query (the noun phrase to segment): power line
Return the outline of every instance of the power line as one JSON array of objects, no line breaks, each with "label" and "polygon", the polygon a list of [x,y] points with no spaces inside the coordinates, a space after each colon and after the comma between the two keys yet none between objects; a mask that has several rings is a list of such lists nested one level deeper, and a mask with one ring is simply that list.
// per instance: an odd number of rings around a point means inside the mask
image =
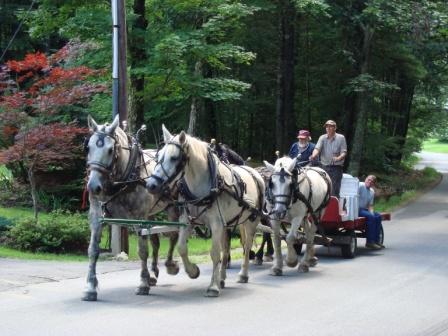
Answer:
[{"label": "power line", "polygon": [[26,13],[22,18],[16,30],[13,35],[8,44],[4,50],[0,58],[0,63],[1,63],[6,53],[14,40],[16,36],[20,30],[25,20],[28,16],[36,0],[33,0]]}]

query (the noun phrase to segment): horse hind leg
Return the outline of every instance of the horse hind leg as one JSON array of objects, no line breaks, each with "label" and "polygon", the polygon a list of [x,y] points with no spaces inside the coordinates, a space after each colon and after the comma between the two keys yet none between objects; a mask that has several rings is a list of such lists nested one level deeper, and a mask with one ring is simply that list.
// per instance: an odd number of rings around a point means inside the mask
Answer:
[{"label": "horse hind leg", "polygon": [[241,230],[244,230],[244,247],[243,245],[244,256],[243,261],[241,265],[241,269],[239,273],[238,283],[247,283],[249,278],[248,274],[249,264],[249,256],[251,248],[253,243],[257,222],[249,221],[241,225]]},{"label": "horse hind leg", "polygon": [[221,261],[222,254],[223,250],[222,245],[227,243],[227,235],[221,223],[213,223],[211,227],[212,235],[212,244],[210,252],[210,256],[212,260],[213,268],[210,284],[205,294],[206,297],[218,297],[220,293],[222,276],[225,272],[225,267]]},{"label": "horse hind leg", "polygon": [[177,275],[179,271],[179,266],[177,262],[173,259],[174,249],[178,241],[179,235],[177,231],[169,233],[169,239],[170,243],[166,262],[165,263],[166,269],[168,274],[173,275]]},{"label": "horse hind leg", "polygon": [[220,270],[220,275],[219,286],[221,289],[225,288],[225,282],[227,275],[227,268],[229,267],[230,261],[230,252],[231,234],[231,230],[227,228],[224,232],[222,240],[222,260]]},{"label": "horse hind leg", "polygon": [[139,235],[138,242],[138,254],[140,258],[141,265],[140,278],[140,284],[135,291],[136,295],[149,295],[150,286],[151,284],[151,280],[149,272],[147,265],[147,261],[149,253],[148,250],[148,242],[147,235]]}]

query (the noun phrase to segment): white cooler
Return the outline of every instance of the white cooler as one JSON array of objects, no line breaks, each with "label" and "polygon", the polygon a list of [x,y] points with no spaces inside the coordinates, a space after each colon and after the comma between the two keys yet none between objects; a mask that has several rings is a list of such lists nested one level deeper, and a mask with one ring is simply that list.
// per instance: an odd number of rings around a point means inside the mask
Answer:
[{"label": "white cooler", "polygon": [[358,218],[359,206],[359,197],[358,193],[359,183],[359,179],[348,174],[344,174],[341,183],[339,206],[340,214],[343,221],[349,220],[353,220]]}]

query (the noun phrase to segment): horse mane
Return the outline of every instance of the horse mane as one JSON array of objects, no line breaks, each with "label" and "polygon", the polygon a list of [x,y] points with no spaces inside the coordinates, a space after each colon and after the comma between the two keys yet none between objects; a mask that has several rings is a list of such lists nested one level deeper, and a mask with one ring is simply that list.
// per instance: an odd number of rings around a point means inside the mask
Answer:
[{"label": "horse mane", "polygon": [[226,144],[225,144],[220,143],[216,144],[214,148],[217,154],[221,161],[223,161],[227,163],[239,165],[243,165],[245,164],[243,158]]}]

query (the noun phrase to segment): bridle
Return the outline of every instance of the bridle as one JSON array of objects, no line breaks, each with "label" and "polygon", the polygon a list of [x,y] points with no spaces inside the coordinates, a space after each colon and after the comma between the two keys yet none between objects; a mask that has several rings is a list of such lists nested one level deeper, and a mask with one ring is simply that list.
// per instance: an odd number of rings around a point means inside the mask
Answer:
[{"label": "bridle", "polygon": [[[112,139],[114,141],[113,154],[112,152],[113,158],[110,163],[111,164],[107,165],[100,161],[92,160],[87,161],[86,165],[88,170],[93,170],[105,175],[112,175],[114,166],[117,159],[117,150],[118,142],[115,136],[112,136],[103,132],[94,131],[94,135],[95,133],[99,139],[95,143],[98,148],[104,147],[105,139],[108,138]],[[87,152],[87,144],[85,144],[85,149]],[[88,139],[85,140],[88,142]]]},{"label": "bridle", "polygon": [[[291,205],[292,198],[294,193],[297,176],[296,172],[291,173],[286,171],[283,167],[279,172],[273,173],[270,178],[268,183],[267,194],[267,200],[272,204],[283,204],[289,209]],[[272,176],[280,176],[280,183],[285,183],[286,177],[290,177],[291,179],[290,189],[288,194],[273,194],[272,190],[273,186]]]},{"label": "bridle", "polygon": [[[175,172],[170,176],[166,170],[163,165],[164,161],[164,157],[159,160],[158,157],[158,152],[156,155],[156,165],[155,169],[159,164],[165,177],[158,176],[153,173],[149,176],[160,182],[162,186],[168,185],[179,175],[178,181],[183,177],[184,169],[188,161],[188,157],[187,153],[183,147],[175,141],[170,141],[165,144],[165,147],[169,145],[173,145],[177,147],[180,151],[180,155],[179,162],[177,162]],[[166,179],[163,178],[166,177]]]}]

